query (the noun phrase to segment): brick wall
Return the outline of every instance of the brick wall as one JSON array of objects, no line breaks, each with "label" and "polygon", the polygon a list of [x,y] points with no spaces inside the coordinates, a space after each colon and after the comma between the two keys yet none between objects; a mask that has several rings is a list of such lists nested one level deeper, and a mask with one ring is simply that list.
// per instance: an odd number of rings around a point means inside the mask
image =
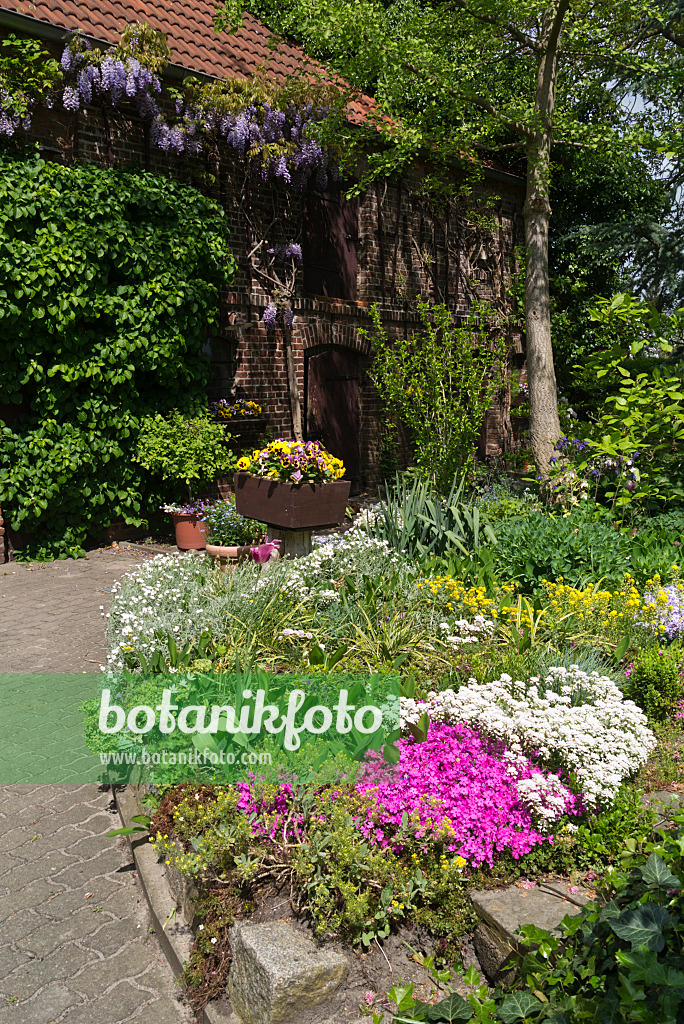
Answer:
[{"label": "brick wall", "polygon": [[[295,303],[292,342],[300,399],[304,396],[306,355],[324,346],[337,346],[359,354],[360,443],[363,487],[371,487],[379,481],[378,457],[383,413],[368,374],[372,354],[359,329],[368,326],[369,305],[379,303],[388,331],[407,335],[418,322],[412,305],[417,294],[446,302],[455,313],[466,313],[474,296],[506,305],[506,289],[515,265],[515,248],[521,239],[522,181],[485,177],[469,205],[489,212],[489,229],[477,229],[464,204],[453,207],[448,218],[436,216],[421,203],[414,188],[424,168],[417,167],[411,176],[373,188],[359,202],[357,298],[353,301],[301,294]],[[229,157],[217,164],[208,157],[180,158],[151,146],[143,125],[130,113],[115,111],[104,122],[102,111],[94,107],[75,116],[57,108],[34,116],[31,133],[46,159],[139,167],[195,184],[221,202],[228,214],[231,244],[240,269],[229,293],[223,297],[220,321],[206,345],[215,367],[216,379],[211,398],[229,387],[260,403],[273,436],[291,436],[292,426],[283,342],[279,332],[268,335],[261,319],[269,297],[252,275],[245,256],[254,240],[250,221],[236,195]],[[303,214],[302,197],[255,178],[250,184],[249,207],[276,221],[269,242],[287,241],[299,236]],[[489,455],[511,442],[510,424],[504,407],[495,407],[487,417],[480,452]],[[522,354],[521,338],[514,338],[514,349]],[[398,454],[404,460],[409,456],[405,443]]]}]

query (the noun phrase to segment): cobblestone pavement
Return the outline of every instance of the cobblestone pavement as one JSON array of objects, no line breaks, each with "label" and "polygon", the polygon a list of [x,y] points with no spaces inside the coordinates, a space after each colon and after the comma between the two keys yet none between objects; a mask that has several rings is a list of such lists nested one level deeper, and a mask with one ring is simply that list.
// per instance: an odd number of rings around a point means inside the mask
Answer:
[{"label": "cobblestone pavement", "polygon": [[[105,833],[119,825],[110,792],[94,786],[0,786],[0,1024],[116,1024],[143,1019],[158,1024],[186,1024],[192,1017],[176,998],[179,990],[150,926],[145,899],[140,888],[127,841],[104,839]],[[36,568],[14,564],[0,566],[0,672],[98,671],[105,653],[101,606],[108,607],[113,580],[146,557],[127,548],[94,551],[86,560],[53,562]]]}]

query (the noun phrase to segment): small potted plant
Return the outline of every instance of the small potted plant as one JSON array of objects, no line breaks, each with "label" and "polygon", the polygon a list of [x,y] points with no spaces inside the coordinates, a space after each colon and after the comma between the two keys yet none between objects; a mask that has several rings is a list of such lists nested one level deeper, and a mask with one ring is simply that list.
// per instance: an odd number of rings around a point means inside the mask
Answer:
[{"label": "small potted plant", "polygon": [[194,501],[193,485],[210,483],[218,476],[235,468],[235,456],[226,446],[230,438],[221,425],[212,421],[207,414],[188,419],[175,409],[168,417],[158,414],[144,418],[142,422],[134,460],[161,479],[184,484],[187,489],[188,501],[181,504],[169,504],[161,507],[173,517],[177,545],[182,550],[206,548],[206,536],[202,517],[212,503]]},{"label": "small potted plant", "polygon": [[204,516],[204,523],[207,533],[206,551],[210,558],[219,564],[222,571],[229,562],[236,562],[250,556],[252,546],[260,544],[265,537],[266,529],[264,524],[240,515],[235,508],[235,500],[233,496],[227,500],[218,502]]},{"label": "small potted plant", "polygon": [[342,479],[345,471],[342,461],[334,457],[317,441],[299,442],[280,438],[271,442],[264,448],[238,460],[235,481],[236,508],[242,515],[262,521],[272,526],[291,531],[305,531],[316,527],[337,525],[344,520],[351,482]]}]

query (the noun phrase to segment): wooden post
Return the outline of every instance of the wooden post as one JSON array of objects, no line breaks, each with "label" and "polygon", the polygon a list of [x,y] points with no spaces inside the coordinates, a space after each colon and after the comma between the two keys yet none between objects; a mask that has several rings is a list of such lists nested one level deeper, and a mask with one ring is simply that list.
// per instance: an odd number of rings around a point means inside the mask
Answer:
[{"label": "wooden post", "polygon": [[284,325],[282,332],[285,353],[289,395],[294,439],[298,442],[302,442],[303,438],[301,405],[299,396],[292,344],[292,330]]},{"label": "wooden post", "polygon": [[269,542],[277,539],[281,541],[278,551],[280,557],[288,557],[295,558],[310,554],[312,550],[312,530],[291,530],[278,527],[268,526],[267,534]]}]

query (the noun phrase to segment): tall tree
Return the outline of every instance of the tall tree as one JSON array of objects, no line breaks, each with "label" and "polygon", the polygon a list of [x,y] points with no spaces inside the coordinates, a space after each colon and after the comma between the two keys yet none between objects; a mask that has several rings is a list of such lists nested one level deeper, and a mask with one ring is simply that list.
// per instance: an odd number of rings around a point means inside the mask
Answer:
[{"label": "tall tree", "polygon": [[636,23],[658,13],[651,0],[516,0],[246,0],[220,0],[217,25],[238,25],[244,5],[274,31],[303,43],[307,53],[344,75],[353,85],[371,90],[387,120],[374,120],[374,138],[384,137],[389,146],[368,159],[368,174],[384,174],[410,161],[422,149],[445,162],[463,160],[467,154],[523,154],[528,177],[524,212],[526,251],[525,310],[530,401],[530,435],[537,468],[546,471],[559,431],[556,384],[551,333],[548,256],[554,145],[567,145],[609,150],[631,149],[640,141],[626,104],[615,101],[597,120],[588,123],[576,115],[579,102],[585,108],[588,94],[620,76],[643,74],[648,41],[633,30]]}]

